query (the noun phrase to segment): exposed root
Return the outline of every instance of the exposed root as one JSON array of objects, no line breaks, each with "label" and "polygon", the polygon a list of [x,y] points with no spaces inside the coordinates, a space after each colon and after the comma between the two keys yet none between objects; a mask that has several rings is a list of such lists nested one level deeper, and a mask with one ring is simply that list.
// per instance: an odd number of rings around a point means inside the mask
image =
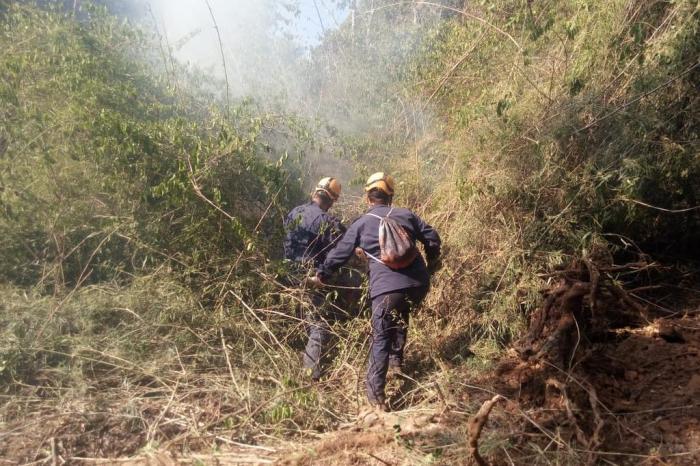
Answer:
[{"label": "exposed root", "polygon": [[[545,298],[544,305],[533,314],[528,332],[516,349],[524,360],[546,360],[558,367],[563,367],[567,361],[573,360],[572,334],[575,323],[579,322],[589,335],[600,334],[623,323],[648,321],[647,309],[628,294],[611,275],[610,271],[623,272],[627,269],[616,266],[598,268],[593,261],[587,259],[562,272],[559,284],[556,287],[544,290]],[[626,271],[635,271],[634,267]]]},{"label": "exposed root", "polygon": [[487,466],[488,464],[481,456],[479,452],[478,445],[479,438],[482,430],[494,405],[499,401],[506,399],[500,395],[497,395],[483,403],[476,415],[469,420],[468,429],[468,441],[469,451],[476,464],[480,466]]},{"label": "exposed root", "polygon": [[591,453],[589,455],[589,463],[592,464],[596,461],[596,454],[594,453],[601,444],[601,440],[600,435],[604,426],[604,422],[599,409],[600,403],[595,388],[589,382],[584,382],[588,393],[589,402],[594,415],[594,430],[588,442],[588,449]]},{"label": "exposed root", "polygon": [[[625,290],[620,278],[636,280],[641,270],[648,270],[653,266],[645,263],[635,263],[619,266],[608,263],[598,264],[593,259],[584,259],[552,275],[557,281],[544,291],[544,304],[532,315],[528,332],[515,347],[521,363],[505,360],[499,372],[510,372],[517,384],[510,386],[520,404],[529,404],[531,408],[545,407],[547,412],[542,414],[545,423],[568,427],[568,437],[576,443],[585,454],[581,460],[593,465],[598,459],[598,452],[603,444],[606,421],[601,412],[611,413],[598,398],[596,374],[591,368],[602,367],[607,363],[593,360],[596,351],[609,341],[616,328],[627,328],[646,324],[649,320],[648,309]],[[478,464],[486,464],[478,456],[477,446],[478,436],[469,442]],[[491,401],[484,404],[490,410]],[[625,376],[624,368],[620,375]]]},{"label": "exposed root", "polygon": [[591,444],[589,440],[577,421],[574,414],[574,409],[578,409],[567,395],[566,389],[566,385],[553,378],[547,380],[546,384],[557,389],[563,396],[567,417],[574,428],[577,440],[583,445]]}]

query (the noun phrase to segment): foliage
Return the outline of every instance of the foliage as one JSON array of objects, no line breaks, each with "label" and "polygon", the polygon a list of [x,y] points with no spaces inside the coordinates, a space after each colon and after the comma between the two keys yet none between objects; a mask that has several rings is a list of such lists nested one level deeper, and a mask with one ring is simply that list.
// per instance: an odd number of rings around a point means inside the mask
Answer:
[{"label": "foliage", "polygon": [[[299,113],[248,100],[225,102],[219,81],[178,66],[145,30],[125,24],[96,6],[80,19],[59,10],[3,2],[0,11],[0,244],[0,377],[3,392],[15,398],[3,406],[3,419],[15,421],[49,407],[16,401],[41,395],[58,411],[58,398],[100,412],[106,403],[114,418],[140,419],[138,447],[173,441],[184,451],[219,447],[220,438],[251,442],[270,435],[285,437],[326,430],[352,417],[362,398],[362,371],[367,349],[367,329],[363,320],[337,324],[335,357],[323,387],[310,387],[298,372],[296,354],[303,342],[304,294],[290,283],[285,263],[278,261],[282,215],[305,195],[303,191],[318,174],[333,170],[355,184],[373,170],[390,171],[399,181],[396,203],[412,208],[437,228],[444,240],[444,268],[434,277],[428,302],[412,319],[408,365],[413,383],[395,402],[402,407],[444,402],[440,386],[457,399],[461,374],[491,370],[491,361],[521,332],[548,273],[575,257],[628,258],[642,251],[672,261],[698,260],[698,151],[699,11],[696,1],[558,1],[404,2],[346,1],[353,14],[295,66],[305,71],[307,88],[286,103]],[[567,461],[566,452],[537,451],[538,462]],[[363,208],[346,200],[337,208],[348,218]],[[504,439],[490,439],[502,449]],[[445,453],[444,465],[456,459]]]},{"label": "foliage", "polygon": [[[397,201],[418,210],[436,225],[446,241],[446,267],[436,279],[431,305],[437,315],[447,314],[466,322],[461,338],[489,337],[506,344],[519,329],[538,297],[534,290],[542,284],[537,274],[558,266],[569,257],[592,254],[607,246],[622,258],[641,251],[682,261],[697,259],[697,192],[699,178],[697,101],[698,11],[695,1],[663,2],[500,2],[481,2],[454,9],[419,2],[404,4],[372,1],[373,31],[382,31],[371,40],[343,28],[326,43],[341,44],[332,55],[335,70],[362,69],[364,95],[354,101],[359,115],[386,113],[357,147],[357,160],[362,172],[372,172],[374,167],[390,170],[403,182]],[[437,11],[447,12],[439,22],[413,22],[407,12],[420,8],[424,20]],[[328,81],[329,89],[357,85],[341,71]],[[405,30],[412,30],[412,41],[396,36]],[[387,54],[386,60],[371,58],[380,49]]]},{"label": "foliage", "polygon": [[[259,236],[277,234],[275,213],[299,198],[299,172],[295,172],[294,157],[300,156],[309,140],[300,121],[265,113],[249,102],[240,103],[227,112],[216,105],[215,97],[189,94],[186,86],[171,87],[168,75],[160,73],[149,37],[95,7],[89,22],[79,23],[56,12],[37,10],[13,3],[3,20],[0,89],[2,100],[2,216],[0,220],[2,275],[3,281],[61,287],[85,280],[97,282],[139,269],[156,267],[169,257],[186,267],[200,267],[230,258],[233,252],[271,244],[258,241]],[[213,209],[204,198],[219,206]]]}]

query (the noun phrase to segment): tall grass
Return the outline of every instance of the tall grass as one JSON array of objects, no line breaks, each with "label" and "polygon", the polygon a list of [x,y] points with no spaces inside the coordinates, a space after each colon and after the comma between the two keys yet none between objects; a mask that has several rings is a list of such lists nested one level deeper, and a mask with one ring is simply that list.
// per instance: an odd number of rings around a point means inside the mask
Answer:
[{"label": "tall grass", "polygon": [[[48,456],[46,438],[63,437],[62,451],[67,457],[123,455],[164,448],[184,453],[292,438],[311,438],[353,419],[361,409],[369,331],[366,318],[335,323],[333,357],[322,384],[311,385],[300,371],[299,351],[303,348],[305,293],[289,282],[287,266],[278,260],[282,214],[303,197],[316,155],[338,148],[359,178],[378,169],[392,172],[400,182],[396,202],[415,210],[437,228],[444,240],[444,260],[425,305],[412,318],[407,364],[411,378],[391,393],[397,409],[451,404],[469,412],[474,402],[461,398],[465,374],[477,378],[522,330],[546,280],[544,274],[579,256],[623,257],[639,249],[676,261],[697,261],[698,116],[698,11],[696,2],[576,2],[497,2],[469,5],[465,15],[424,5],[425,21],[415,20],[412,6],[376,5],[373,14],[358,15],[354,30],[345,24],[308,58],[308,67],[319,72],[314,93],[329,110],[323,114],[337,129],[248,102],[233,103],[226,113],[214,83],[181,70],[176,87],[147,35],[96,10],[87,22],[14,3],[0,10],[0,119],[0,344],[1,420],[8,440],[24,434],[33,448],[16,449],[16,440],[0,446],[0,454],[34,462]],[[535,451],[537,462],[576,462],[572,451]],[[362,210],[355,198],[339,209],[347,221]],[[511,445],[497,434],[485,440],[496,452]],[[350,298],[354,312],[365,316],[357,293]]]},{"label": "tall grass", "polygon": [[[446,267],[437,276],[428,306],[453,329],[455,320],[462,323],[458,333],[469,339],[485,338],[504,345],[521,330],[527,314],[538,302],[536,290],[544,284],[538,275],[578,256],[594,255],[608,247],[620,260],[641,250],[674,261],[697,261],[695,232],[697,176],[697,114],[692,108],[697,99],[697,10],[695,2],[608,2],[604,5],[579,1],[536,4],[495,2],[487,9],[471,5],[466,13],[480,17],[483,22],[459,15],[429,31],[406,68],[406,78],[396,84],[435,124],[408,129],[415,134],[410,142],[393,146],[389,152],[392,170],[404,183],[399,197],[428,218],[445,237]],[[390,137],[404,128],[391,127]],[[503,35],[506,31],[517,45]]]}]

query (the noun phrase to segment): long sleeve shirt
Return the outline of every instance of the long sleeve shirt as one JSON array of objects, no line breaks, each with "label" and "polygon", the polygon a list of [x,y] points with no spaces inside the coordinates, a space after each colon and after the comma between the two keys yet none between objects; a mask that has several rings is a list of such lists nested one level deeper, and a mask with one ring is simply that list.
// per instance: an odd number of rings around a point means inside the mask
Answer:
[{"label": "long sleeve shirt", "polygon": [[314,202],[309,202],[293,209],[286,217],[284,223],[285,230],[284,249],[285,258],[300,263],[310,263],[316,267],[323,263],[329,251],[345,231],[345,228],[337,218],[322,209]]},{"label": "long sleeve shirt", "polygon": [[[351,226],[317,269],[320,276],[325,278],[335,271],[352,257],[354,250],[359,247],[376,258],[380,257],[379,232],[380,219],[372,215],[365,214],[357,219]],[[429,275],[425,261],[419,253],[413,263],[404,269],[395,270],[375,260],[369,259],[369,285],[371,298],[387,293],[408,288],[425,287],[429,285]],[[423,243],[428,261],[436,260],[440,254],[441,241],[437,231],[408,209],[402,208],[394,208],[384,205],[374,205],[366,212],[382,217],[386,216],[391,210],[390,217],[403,226],[413,239]]]}]

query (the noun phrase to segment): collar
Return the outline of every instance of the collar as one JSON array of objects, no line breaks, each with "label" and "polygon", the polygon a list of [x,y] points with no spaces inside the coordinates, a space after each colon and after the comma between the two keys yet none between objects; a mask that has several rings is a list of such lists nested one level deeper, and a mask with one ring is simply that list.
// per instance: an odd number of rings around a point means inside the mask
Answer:
[{"label": "collar", "polygon": [[377,205],[373,205],[368,208],[366,212],[370,212],[380,208],[391,208],[391,206],[390,205],[378,204]]},{"label": "collar", "polygon": [[327,212],[327,210],[325,210],[318,204],[314,201],[313,200],[309,201],[307,205],[310,206],[314,207],[319,210],[323,212]]}]

